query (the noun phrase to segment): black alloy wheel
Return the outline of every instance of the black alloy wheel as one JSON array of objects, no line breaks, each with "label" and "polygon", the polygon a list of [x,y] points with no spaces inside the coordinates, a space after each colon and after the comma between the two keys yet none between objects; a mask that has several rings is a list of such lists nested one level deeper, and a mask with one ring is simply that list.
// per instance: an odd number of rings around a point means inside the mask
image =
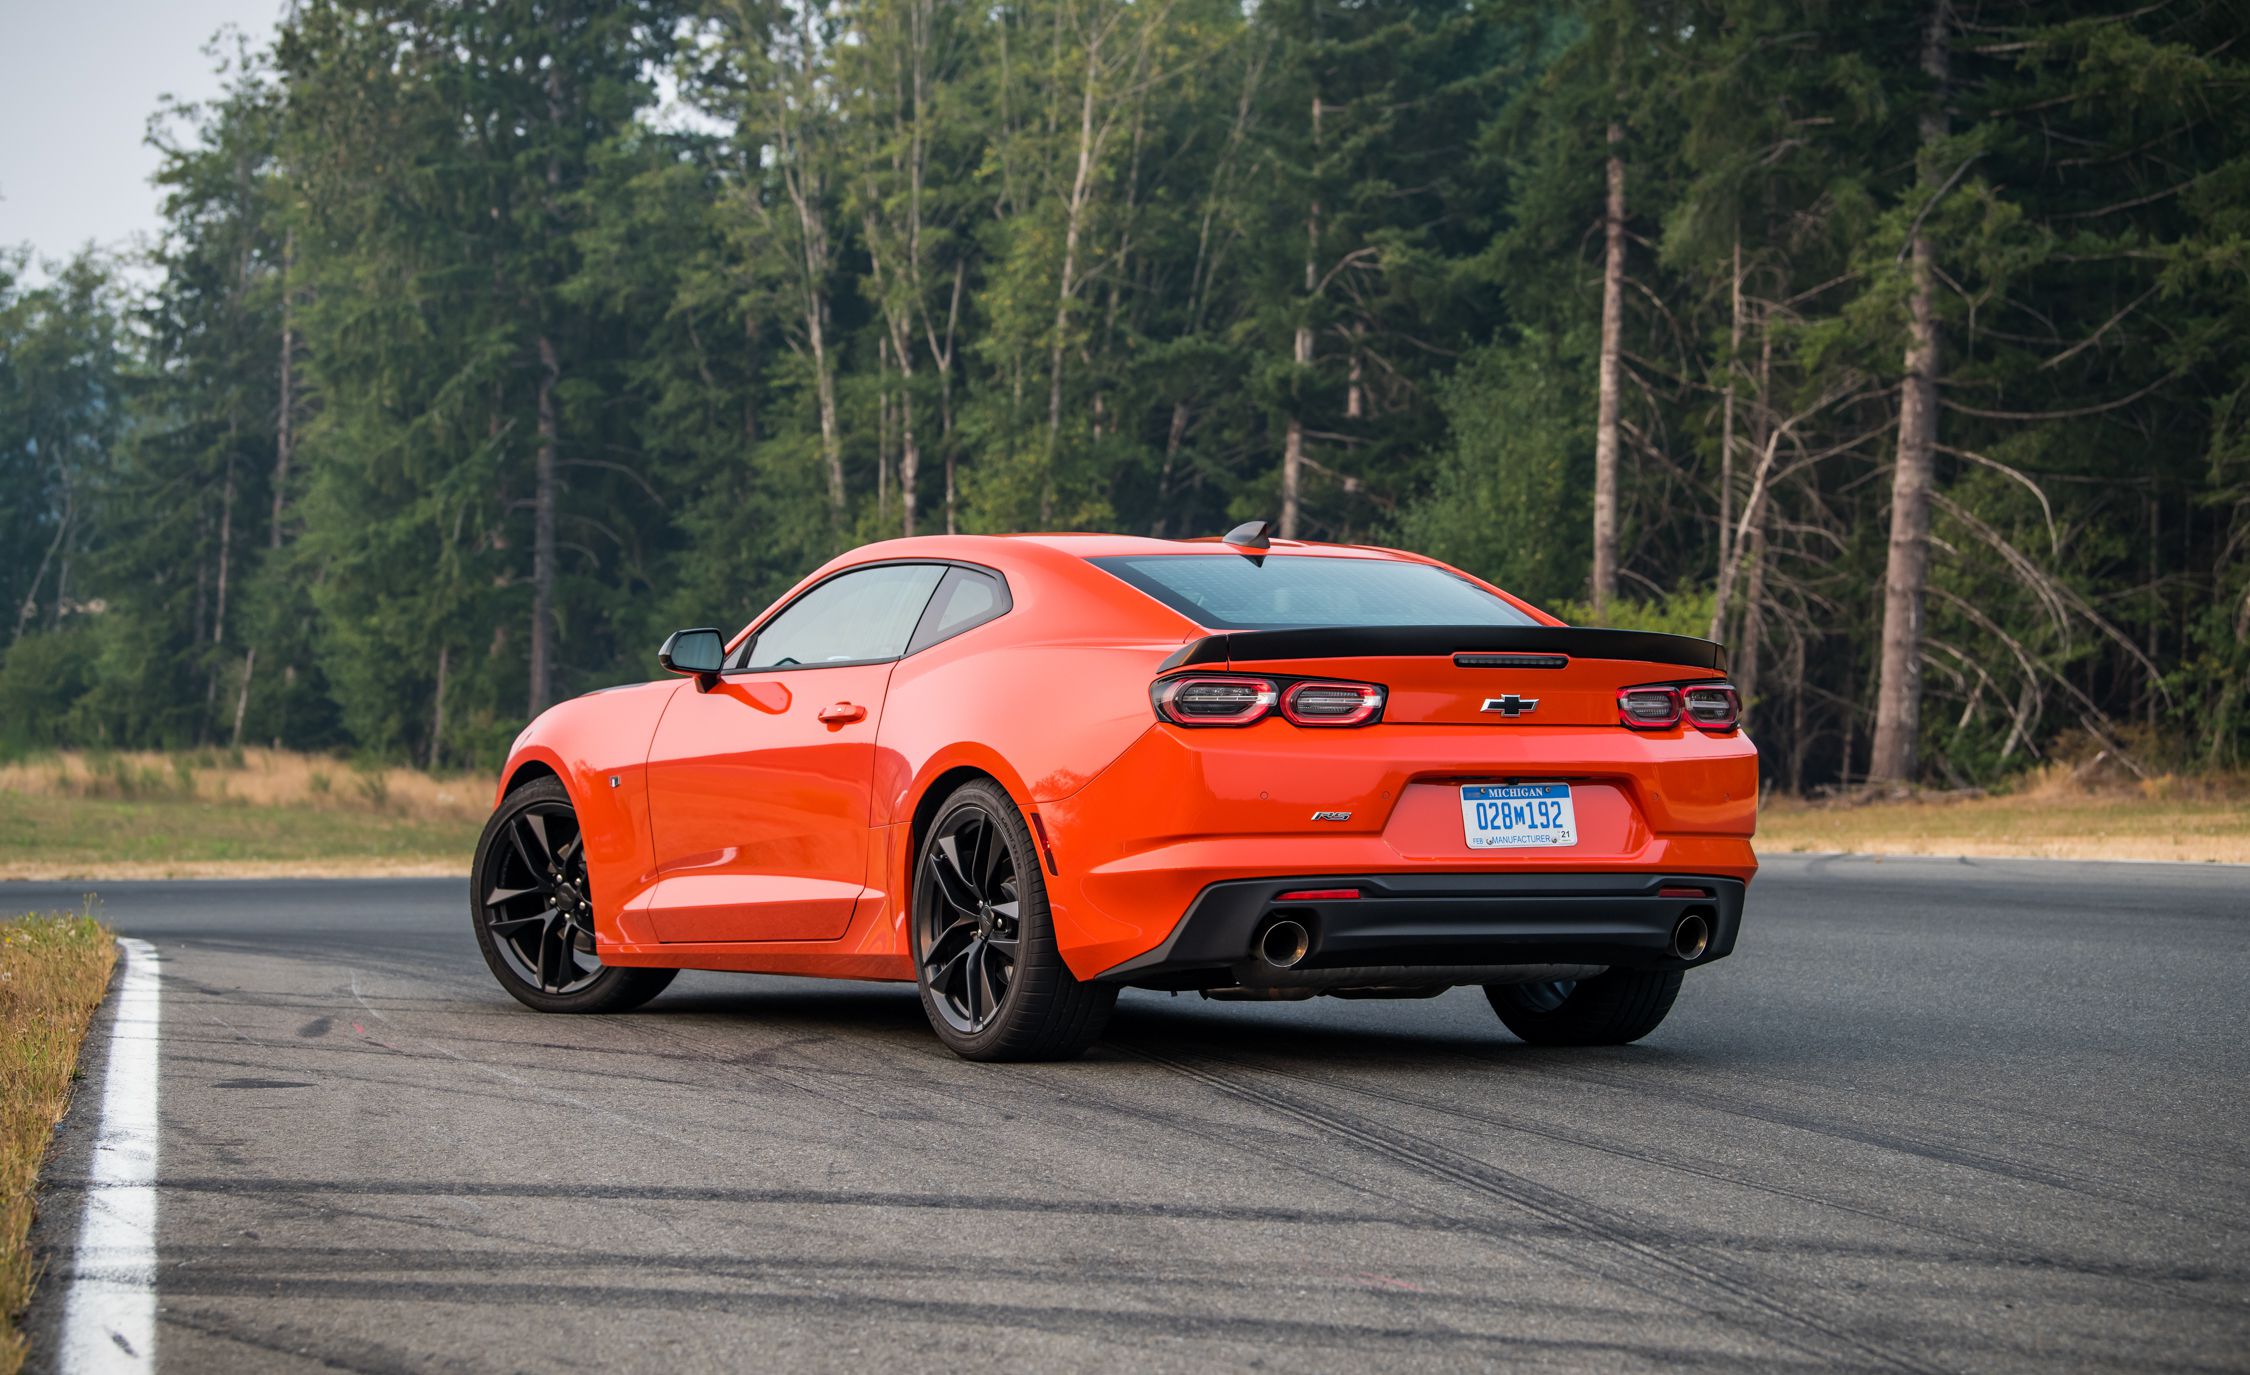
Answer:
[{"label": "black alloy wheel", "polygon": [[546,777],[512,791],[487,823],[473,866],[471,905],[479,944],[495,976],[516,999],[541,1011],[622,1011],[646,1001],[670,982],[676,971],[603,966],[597,955],[584,835],[566,790],[558,780]]},{"label": "black alloy wheel", "polygon": [[943,828],[930,836],[924,860],[934,901],[923,905],[925,932],[920,972],[942,1017],[954,1030],[968,1035],[984,1031],[994,1022],[1014,980],[1019,959],[1021,920],[1019,885],[1014,861],[992,815],[979,806],[954,809]]},{"label": "black alloy wheel", "polygon": [[965,1058],[984,1060],[1057,1059],[1077,1055],[1096,1038],[1116,1000],[1114,987],[1081,983],[1072,976],[1056,949],[1043,877],[1028,828],[1011,800],[997,785],[981,780],[965,784],[946,800],[922,840],[913,891],[914,956],[924,1008],[941,1040]]}]

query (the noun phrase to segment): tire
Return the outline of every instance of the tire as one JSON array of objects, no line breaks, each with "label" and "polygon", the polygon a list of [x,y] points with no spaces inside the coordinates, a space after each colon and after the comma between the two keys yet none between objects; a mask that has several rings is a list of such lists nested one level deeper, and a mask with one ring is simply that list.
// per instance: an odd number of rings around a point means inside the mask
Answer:
[{"label": "tire", "polygon": [[1485,985],[1485,995],[1502,1022],[1519,1038],[1532,1045],[1576,1046],[1629,1044],[1649,1034],[1665,1019],[1680,989],[1683,973],[1678,970],[1612,970],[1587,981]]},{"label": "tire", "polygon": [[618,1013],[640,1007],[668,986],[678,971],[604,966],[595,958],[582,838],[568,793],[559,780],[548,776],[511,790],[485,825],[472,866],[470,908],[476,940],[488,966],[503,988],[524,1006],[549,1013]]},{"label": "tire", "polygon": [[962,1058],[978,1061],[1049,1061],[1077,1057],[1099,1036],[1116,1002],[1115,987],[1078,982],[1058,954],[1038,852],[1021,814],[998,784],[980,779],[962,785],[941,804],[919,848],[914,871],[912,937],[918,987],[925,1013],[941,1041]]}]

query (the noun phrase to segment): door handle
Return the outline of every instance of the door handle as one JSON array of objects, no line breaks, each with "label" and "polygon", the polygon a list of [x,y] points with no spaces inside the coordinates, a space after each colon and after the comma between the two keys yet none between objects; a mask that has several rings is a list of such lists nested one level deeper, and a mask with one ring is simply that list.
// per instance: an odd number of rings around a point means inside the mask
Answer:
[{"label": "door handle", "polygon": [[846,702],[839,702],[820,709],[816,716],[821,722],[831,725],[840,725],[863,720],[867,714],[866,707]]}]

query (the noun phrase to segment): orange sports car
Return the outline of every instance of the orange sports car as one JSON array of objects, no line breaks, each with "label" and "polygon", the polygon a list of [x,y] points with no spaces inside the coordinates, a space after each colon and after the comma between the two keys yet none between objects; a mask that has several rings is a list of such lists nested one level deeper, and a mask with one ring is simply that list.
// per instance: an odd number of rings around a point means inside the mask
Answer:
[{"label": "orange sports car", "polygon": [[1732,951],[1754,862],[1757,768],[1718,644],[1673,635],[1573,627],[1457,569],[1399,550],[1280,541],[1255,522],[1220,539],[1179,541],[1084,534],[916,538],[869,545],[826,564],[731,638],[712,628],[675,632],[658,657],[674,677],[595,692],[548,709],[516,739],[474,861],[470,906],[489,967],[514,998],[543,1012],[617,1012],[646,1002],[684,968],[915,982],[936,1034],[961,1056],[989,1060],[1069,1057],[1096,1038],[1122,987],[1198,992],[1210,998],[1415,997],[1478,984],[1507,1028],[1537,1044],[1619,1044],[1647,1035],[1670,1010],[1684,973]]}]

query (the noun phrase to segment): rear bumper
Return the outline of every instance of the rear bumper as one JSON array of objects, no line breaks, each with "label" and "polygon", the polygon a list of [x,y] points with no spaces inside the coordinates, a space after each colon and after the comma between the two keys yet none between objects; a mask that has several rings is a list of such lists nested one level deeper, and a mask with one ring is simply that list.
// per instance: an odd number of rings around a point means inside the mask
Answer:
[{"label": "rear bumper", "polygon": [[[1090,979],[1157,950],[1205,891],[1232,882],[1395,875],[1484,876],[1504,883],[1558,874],[1629,887],[1666,875],[1705,875],[1747,882],[1755,872],[1756,753],[1747,737],[1635,732],[1618,727],[1389,725],[1343,730],[1307,730],[1273,718],[1240,730],[1192,730],[1159,725],[1084,786],[1044,794],[1038,811],[1053,847],[1049,888],[1059,949],[1076,978]],[[1459,786],[1510,781],[1564,782],[1572,785],[1579,833],[1576,845],[1503,850],[1473,849],[1466,842]]]},{"label": "rear bumper", "polygon": [[[1472,983],[1475,972],[1513,966],[1696,967],[1731,953],[1740,925],[1746,884],[1737,878],[1687,873],[1486,873],[1341,875],[1333,873],[1222,882],[1205,887],[1161,945],[1100,972],[1100,981],[1182,989],[1274,982],[1279,975],[1256,954],[1256,940],[1269,922],[1287,917],[1310,931],[1310,949],[1288,980],[1319,979],[1321,971],[1353,971],[1353,982],[1370,970],[1412,971],[1415,982],[1438,982],[1450,969]],[[1680,960],[1671,953],[1674,928],[1689,914],[1701,915],[1711,928],[1708,949],[1695,960]],[[1298,890],[1357,889],[1358,899],[1279,901],[1281,895]]]}]

